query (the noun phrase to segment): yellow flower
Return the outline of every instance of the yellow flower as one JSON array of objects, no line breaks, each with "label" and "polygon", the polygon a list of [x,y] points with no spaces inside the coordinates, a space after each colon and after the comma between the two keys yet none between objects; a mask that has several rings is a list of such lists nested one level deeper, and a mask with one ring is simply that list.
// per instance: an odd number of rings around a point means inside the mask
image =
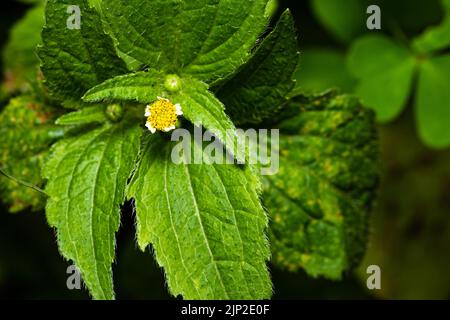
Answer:
[{"label": "yellow flower", "polygon": [[174,104],[169,100],[164,98],[158,97],[158,100],[152,104],[146,107],[145,115],[147,118],[146,127],[154,134],[157,130],[167,132],[176,129],[177,117],[183,114],[180,104]]}]

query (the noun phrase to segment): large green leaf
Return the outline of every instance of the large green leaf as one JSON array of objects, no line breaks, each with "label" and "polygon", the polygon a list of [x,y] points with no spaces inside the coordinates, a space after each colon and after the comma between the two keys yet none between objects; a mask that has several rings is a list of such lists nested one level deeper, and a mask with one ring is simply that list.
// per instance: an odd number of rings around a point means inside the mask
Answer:
[{"label": "large green leaf", "polygon": [[[142,114],[144,114],[144,105],[152,102],[156,100],[158,96],[168,98],[174,103],[180,103],[185,117],[196,126],[203,126],[210,131],[225,144],[238,160],[244,161],[245,155],[238,153],[238,147],[235,143],[236,139],[235,129],[234,125],[225,113],[223,104],[208,90],[208,86],[204,83],[198,80],[189,77],[181,79],[177,76],[171,75],[165,76],[160,72],[151,69],[147,72],[139,72],[111,79],[89,90],[84,97],[85,102],[114,101],[131,101],[143,103]],[[177,83],[172,88],[167,85],[167,79],[172,79]]]},{"label": "large green leaf", "polygon": [[367,233],[368,213],[371,207],[378,180],[378,152],[374,119],[373,113],[362,108],[356,98],[329,93],[315,98],[296,97],[291,102],[291,106],[297,115],[279,124],[282,131],[279,148],[280,156],[280,170],[278,174],[265,177],[264,202],[272,217],[271,230],[271,243],[275,263],[292,271],[302,267],[310,276],[323,276],[333,279],[339,279],[345,271],[357,264],[362,257],[367,243]]},{"label": "large green leaf", "polygon": [[84,101],[89,102],[112,101],[135,101],[143,103],[148,103],[156,100],[158,96],[164,96],[166,91],[164,84],[164,74],[159,71],[150,68],[147,72],[138,72],[112,78],[90,89],[83,97]]},{"label": "large green leaf", "polygon": [[39,60],[36,53],[36,48],[41,41],[40,33],[36,31],[42,29],[44,22],[44,5],[38,5],[30,10],[29,10],[23,18],[11,29],[9,41],[6,45],[3,54],[3,60],[6,77],[6,86],[8,90],[12,90],[24,87],[27,81],[35,80],[39,65]]},{"label": "large green leaf", "polygon": [[450,118],[450,92],[449,88],[450,78],[450,55],[432,58],[423,62],[421,66],[416,103],[416,119],[420,135],[422,139],[427,145],[437,148],[445,148],[450,146],[450,132],[449,128]]},{"label": "large green leaf", "polygon": [[377,116],[380,121],[384,122],[392,120],[398,116],[405,106],[410,95],[416,66],[416,60],[414,55],[406,48],[381,35],[369,35],[361,38],[354,43],[350,50],[348,60],[348,65],[351,72],[359,81],[355,91],[358,96],[362,98],[364,104],[368,107],[372,108],[377,112]]},{"label": "large green leaf", "polygon": [[[267,226],[267,218],[258,198],[259,183],[250,170],[233,165],[207,165],[175,164],[170,157],[175,144],[165,140],[161,135],[148,135],[145,139],[139,163],[127,193],[128,197],[135,199],[137,222],[137,239],[142,250],[152,243],[159,264],[164,268],[172,295],[181,295],[186,299],[258,299],[269,298],[271,294],[271,284],[266,264],[270,254],[265,234]],[[202,152],[201,147],[192,142],[192,152]]]},{"label": "large green leaf", "polygon": [[249,57],[251,48],[255,45],[256,40],[263,30],[267,22],[266,11],[267,0],[192,0],[188,1],[172,0],[109,0],[102,2],[105,19],[117,41],[119,50],[150,67],[170,73],[187,73],[207,82],[212,82],[233,72]]},{"label": "large green leaf", "polygon": [[120,206],[125,200],[125,186],[134,166],[139,149],[141,129],[134,124],[135,119],[124,121],[117,125],[106,124],[92,131],[62,140],[52,148],[50,157],[44,168],[44,177],[49,180],[45,189],[49,196],[46,211],[49,224],[57,229],[58,244],[61,252],[64,257],[73,261],[80,271],[84,281],[95,299],[114,299],[111,264],[115,255],[115,233],[118,229],[120,217]]},{"label": "large green leaf", "polygon": [[57,115],[55,110],[35,100],[33,96],[25,95],[12,99],[0,114],[0,169],[12,179],[0,175],[0,189],[1,201],[9,206],[10,212],[16,212],[30,207],[35,210],[43,209],[45,202],[45,197],[30,186],[42,187],[43,181],[40,174],[42,165],[47,154],[50,145],[64,134],[63,130],[52,124]]},{"label": "large green leaf", "polygon": [[243,124],[258,123],[270,117],[279,110],[286,101],[286,97],[293,87],[295,83],[292,79],[292,75],[296,68],[299,54],[297,40],[297,36],[292,15],[287,11],[282,16],[273,32],[269,34],[249,61],[239,72],[218,91],[217,95],[220,100],[225,104],[227,112],[236,124]]},{"label": "large green leaf", "polygon": [[[100,18],[96,11],[90,8],[86,0],[48,0],[46,8],[46,23],[42,33],[43,46],[39,48],[39,55],[42,61],[42,68],[46,81],[47,86],[54,95],[61,100],[67,100],[66,105],[78,105],[78,99],[90,88],[112,77],[127,72],[124,62],[118,58],[112,41],[103,31]],[[71,15],[68,11],[69,6],[79,6],[81,14],[81,24],[79,29],[68,28],[68,21]]]},{"label": "large green leaf", "polygon": [[94,105],[96,106],[87,107],[80,110],[74,112],[68,113],[58,118],[55,123],[59,125],[70,126],[75,126],[87,124],[98,123],[103,123],[107,121],[106,110],[106,106],[102,105]]}]

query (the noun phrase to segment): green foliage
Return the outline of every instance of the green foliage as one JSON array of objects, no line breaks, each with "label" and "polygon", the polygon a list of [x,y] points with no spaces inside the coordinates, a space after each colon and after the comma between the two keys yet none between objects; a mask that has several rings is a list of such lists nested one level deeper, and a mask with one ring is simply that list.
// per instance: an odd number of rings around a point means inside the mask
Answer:
[{"label": "green foliage", "polygon": [[373,113],[362,108],[358,100],[353,97],[335,94],[331,92],[312,98],[296,97],[289,103],[294,115],[280,124],[282,132],[280,140],[280,170],[277,175],[265,177],[264,202],[272,216],[271,237],[275,263],[292,271],[303,268],[312,276],[323,276],[333,279],[339,279],[346,270],[358,264],[364,253],[367,240],[368,213],[373,202],[379,174],[378,161],[378,148]]},{"label": "green foliage", "polygon": [[416,111],[417,123],[420,135],[423,141],[429,145],[438,148],[445,148],[450,146],[450,134],[448,126],[450,122],[450,110],[449,106],[450,96],[450,91],[447,89],[450,82],[450,54],[445,56],[435,57],[421,63],[421,72],[419,78],[418,90],[416,100]]},{"label": "green foliage", "polygon": [[34,210],[39,210],[43,208],[45,203],[45,198],[34,190],[20,185],[22,181],[41,188],[44,182],[40,175],[40,169],[48,152],[49,146],[64,134],[63,130],[52,124],[58,113],[54,109],[37,100],[31,95],[24,95],[12,99],[0,115],[0,169],[9,176],[13,176],[17,180],[12,180],[0,174],[0,193],[2,201],[9,206],[10,212],[17,212],[30,207]]},{"label": "green foliage", "polygon": [[[146,72],[139,72],[111,79],[88,91],[84,97],[85,102],[112,101],[136,101],[144,104],[150,101],[155,101],[159,95],[180,104],[183,109],[184,116],[196,126],[203,126],[208,129],[227,145],[233,143],[236,137],[233,133],[235,128],[233,124],[225,113],[223,104],[211,93],[208,90],[208,86],[202,82],[190,77],[183,79],[175,77],[175,90],[169,87],[165,87],[166,79],[174,76],[172,75],[165,76],[160,72],[152,69]],[[230,146],[229,150],[238,156],[236,148]],[[244,161],[244,159],[240,158],[237,160]]]},{"label": "green foliage", "polygon": [[[192,131],[193,127],[204,126],[236,157],[235,123],[259,126],[266,122],[282,128],[280,175],[265,178],[264,201],[275,219],[270,232],[274,246],[276,262],[291,269],[304,268],[309,274],[336,278],[356,264],[364,250],[366,239],[366,216],[370,208],[377,179],[373,116],[353,98],[331,94],[310,98],[295,95],[293,77],[298,59],[297,37],[291,13],[285,12],[272,32],[262,34],[276,3],[266,0],[163,0],[91,0],[48,0],[39,54],[46,87],[37,101],[45,101],[40,107],[58,110],[49,119],[57,124],[36,122],[40,115],[22,108],[36,98],[25,96],[13,101],[1,115],[6,148],[2,156],[12,175],[39,186],[46,180],[45,192],[47,196],[46,214],[49,224],[55,228],[61,254],[77,266],[90,293],[96,299],[114,299],[112,265],[115,259],[115,236],[120,224],[120,208],[128,197],[136,208],[138,245],[143,250],[152,245],[159,265],[163,267],[171,294],[189,299],[262,299],[271,297],[272,286],[266,264],[270,256],[267,238],[268,218],[260,202],[261,185],[254,167],[247,164],[212,165],[208,154],[203,164],[176,164],[170,156],[176,146],[163,131],[152,134],[143,128],[146,105],[151,104],[161,96],[181,105],[185,120],[178,121],[177,126]],[[23,189],[7,185],[6,198],[37,207],[41,201]],[[67,28],[68,5],[78,5],[82,14],[80,28]],[[40,157],[34,169],[27,171],[36,162],[16,165],[14,159],[28,161],[37,151]],[[23,141],[33,148],[31,154],[26,147],[12,156],[13,149]],[[204,147],[193,143],[191,152],[201,153]],[[63,107],[78,109],[71,113]],[[15,211],[25,208],[16,204]]]},{"label": "green foliage", "polygon": [[115,233],[119,229],[120,217],[120,205],[125,201],[125,185],[132,172],[138,154],[141,130],[131,118],[117,125],[106,124],[92,131],[61,140],[52,147],[51,154],[44,167],[43,175],[48,181],[45,191],[49,196],[46,211],[49,224],[57,229],[58,242],[61,253],[65,258],[75,261],[87,286],[95,299],[112,299],[114,296],[111,265],[115,256]]},{"label": "green foliage", "polygon": [[[146,71],[127,74],[122,62],[118,63],[111,40],[100,29],[99,16],[83,1],[78,2],[83,13],[81,30],[67,30],[56,36],[57,29],[65,22],[63,11],[68,3],[50,2],[46,9],[47,23],[43,33],[44,45],[40,51],[47,83],[53,94],[61,99],[64,105],[83,106],[82,110],[60,117],[57,123],[71,126],[104,123],[101,127],[92,130],[92,125],[79,127],[76,134],[57,143],[53,148],[44,172],[47,183],[46,191],[50,197],[47,207],[47,216],[50,224],[57,229],[60,250],[66,258],[74,261],[93,297],[99,299],[113,298],[111,263],[114,259],[114,235],[119,225],[119,207],[123,202],[123,192],[137,156],[141,132],[138,108],[144,113],[145,105],[162,96],[182,105],[184,116],[194,124],[207,127],[224,142],[228,141],[234,125],[225,114],[223,104],[208,91],[208,86],[201,81],[226,76],[236,70],[249,56],[249,52],[267,19],[264,15],[266,1],[252,1],[238,7],[218,2],[203,8],[204,2],[132,2],[114,1],[102,4],[106,29],[113,31],[117,48],[144,63],[155,67]],[[261,298],[270,296],[271,286],[265,264],[269,254],[264,235],[266,216],[258,202],[256,177],[249,176],[249,170],[231,165],[225,168],[192,169],[192,189],[196,194],[189,195],[183,188],[185,197],[175,197],[180,205],[172,209],[176,216],[191,216],[197,219],[198,232],[184,234],[182,229],[177,231],[187,247],[182,252],[183,256],[199,253],[192,249],[199,240],[193,234],[201,234],[201,228],[208,228],[205,242],[199,243],[205,259],[192,266],[196,273],[186,273],[182,266],[176,267],[171,257],[165,257],[166,250],[175,250],[172,239],[166,239],[157,258],[164,267],[173,293],[195,298]],[[138,171],[133,181],[144,182],[144,189],[136,191],[137,216],[159,216],[166,212],[155,202],[140,192],[146,190],[159,194],[165,189],[178,188],[188,181],[177,173],[159,190],[147,184],[147,172]],[[164,239],[166,229],[147,218],[137,232],[142,248],[150,244],[159,248],[159,238]],[[205,179],[211,179],[214,172],[221,178],[230,180],[211,181],[210,188],[216,183],[219,191],[223,188],[230,201],[227,208],[224,203],[214,203],[206,195],[202,200],[199,194],[199,184]],[[86,107],[80,99],[83,95],[85,102],[125,103],[131,100],[139,105],[124,105],[125,119],[118,123],[105,120],[105,106]],[[145,160],[155,164],[155,168],[167,165],[166,150],[170,150],[171,143],[162,139],[163,144],[155,148],[151,155],[142,150],[140,164]],[[246,196],[226,186],[234,186],[240,180],[254,206],[241,211]],[[218,213],[231,212],[235,214],[236,229],[229,229],[225,216],[216,222],[213,209]],[[216,250],[216,245],[209,247],[209,241],[214,241],[214,235],[224,235],[222,240],[227,249]],[[130,19],[126,25],[141,32],[133,39],[134,32],[127,32],[121,27],[118,34],[117,23]],[[252,245],[252,259],[237,252],[236,246]],[[222,21],[231,17],[242,24],[240,30],[223,25]],[[179,276],[200,281],[194,287],[188,282],[181,284]],[[137,47],[144,41],[147,45],[156,40],[160,41],[143,51]],[[216,18],[205,19],[203,13],[216,10]],[[240,227],[244,241],[232,242]],[[251,229],[247,230],[246,215],[254,216]],[[174,15],[167,16],[159,13],[169,7]],[[164,31],[154,27],[149,21],[163,25]],[[171,165],[175,174],[184,167]],[[216,276],[222,277],[224,289],[218,284]],[[143,15],[149,19],[136,19],[135,13]],[[188,205],[194,195],[199,202]],[[243,288],[245,278],[253,282]],[[193,25],[197,26],[191,32],[184,32]],[[176,46],[166,39],[178,40]],[[212,266],[218,273],[209,273]],[[150,139],[147,131],[143,139]],[[158,136],[152,139],[157,143]]]},{"label": "green foliage", "polygon": [[[137,236],[139,245],[143,251],[149,244],[153,245],[159,264],[164,268],[168,277],[169,288],[174,295],[180,295],[188,299],[262,299],[271,297],[271,287],[265,262],[270,256],[268,244],[263,234],[267,226],[267,218],[258,198],[258,180],[250,170],[233,165],[183,164],[174,164],[170,157],[175,143],[169,143],[161,137],[146,137],[139,163],[127,193],[129,198],[135,198],[137,213]],[[192,153],[198,152],[202,153],[202,147],[192,142]]]},{"label": "green foliage", "polygon": [[210,83],[226,77],[232,73],[244,62],[250,57],[250,49],[255,45],[255,40],[262,32],[269,18],[264,15],[268,0],[230,0],[225,2],[217,0],[202,0],[190,1],[168,0],[149,1],[137,0],[111,0],[102,2],[103,11],[114,36],[117,40],[119,49],[143,64],[169,73],[193,75],[197,79]]},{"label": "green foliage", "polygon": [[[39,56],[42,61],[42,71],[45,77],[45,83],[52,94],[60,100],[72,107],[78,107],[79,103],[78,99],[88,90],[94,86],[114,76],[126,72],[125,64],[116,55],[112,40],[103,32],[99,17],[95,10],[91,9],[85,0],[48,0],[46,7],[46,23],[42,33],[43,46],[39,50]],[[67,28],[68,19],[67,8],[71,5],[78,5],[82,14],[82,26],[78,29],[71,29]]]},{"label": "green foliage", "polygon": [[66,114],[58,118],[55,122],[57,125],[68,126],[77,126],[86,124],[99,123],[103,123],[107,121],[106,106],[102,105],[96,105],[98,106],[87,107],[77,111]]},{"label": "green foliage", "polygon": [[355,91],[357,95],[361,97],[368,106],[376,110],[378,119],[383,122],[390,121],[396,118],[405,106],[410,94],[416,63],[414,55],[406,48],[397,44],[390,39],[380,35],[368,35],[357,40],[353,45],[349,54],[349,69],[359,81]]},{"label": "green foliage", "polygon": [[293,19],[289,11],[286,11],[282,16],[275,29],[267,37],[263,42],[247,64],[229,81],[218,91],[217,95],[222,102],[226,105],[227,111],[236,124],[253,124],[258,123],[271,117],[274,113],[278,112],[287,101],[287,97],[294,86],[292,75],[296,67],[299,53],[297,47],[297,36]]},{"label": "green foliage", "polygon": [[368,106],[376,110],[379,120],[386,122],[395,119],[404,108],[410,96],[416,68],[419,74],[419,82],[415,100],[415,104],[418,127],[421,138],[427,145],[437,148],[445,148],[450,146],[450,134],[446,127],[450,119],[447,105],[448,101],[448,92],[446,85],[450,76],[450,69],[448,63],[450,56],[446,55],[437,57],[425,56],[412,52],[405,48],[396,44],[386,37],[376,36],[367,36],[355,42],[349,53],[349,68],[360,81],[357,87],[356,92]]},{"label": "green foliage", "polygon": [[[325,0],[313,0],[312,4],[317,18],[329,32],[342,42],[350,44],[348,55],[348,70],[358,83],[353,89],[342,84],[340,86],[362,98],[364,104],[376,111],[378,120],[383,123],[396,120],[411,100],[414,104],[418,131],[423,142],[428,146],[440,149],[450,147],[450,134],[446,127],[449,120],[447,90],[443,89],[450,75],[446,61],[448,56],[446,51],[450,46],[450,2],[446,0],[424,2],[420,1],[367,1],[349,0],[340,2]],[[303,80],[298,84],[297,91],[302,89],[301,84],[329,77],[338,79],[349,72],[344,72],[342,65],[338,65],[338,57],[325,76],[317,66],[311,73],[306,66],[305,72],[300,68],[295,78]],[[366,27],[366,8],[371,4],[379,5],[382,12],[382,33],[375,31],[369,32]],[[429,28],[430,24],[436,24],[443,11],[445,13],[440,25]],[[324,86],[312,87],[316,92]],[[412,99],[413,88],[417,88]],[[420,79],[417,86],[415,79]],[[323,79],[318,83],[325,83]],[[312,69],[313,64],[309,63]]]},{"label": "green foliage", "polygon": [[138,72],[119,76],[108,80],[90,89],[83,97],[84,101],[89,102],[100,102],[105,101],[109,102],[122,100],[127,101],[134,101],[142,103],[147,103],[156,100],[159,94],[162,95],[165,93],[164,83],[165,77],[163,73],[154,69],[150,69],[145,72]]},{"label": "green foliage", "polygon": [[179,101],[183,108],[184,116],[196,126],[203,126],[216,136],[227,148],[232,153],[235,158],[241,162],[245,162],[245,156],[240,155],[238,152],[240,145],[234,144],[237,137],[235,133],[235,128],[233,123],[225,113],[223,104],[212,93],[208,91],[208,86],[199,80],[189,79],[181,79],[181,89],[173,95],[174,101]]}]

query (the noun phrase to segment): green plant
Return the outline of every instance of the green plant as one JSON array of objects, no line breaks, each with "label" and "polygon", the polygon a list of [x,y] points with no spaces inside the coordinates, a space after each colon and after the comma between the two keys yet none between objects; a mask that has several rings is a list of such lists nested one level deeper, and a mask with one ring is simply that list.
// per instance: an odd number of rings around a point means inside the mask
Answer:
[{"label": "green plant", "polygon": [[[296,74],[302,89],[311,91],[320,90],[326,87],[335,86],[359,96],[365,105],[375,110],[379,123],[386,123],[397,119],[410,101],[414,99],[414,109],[418,133],[425,144],[433,148],[444,149],[450,146],[450,136],[447,126],[450,120],[450,116],[448,104],[449,98],[446,88],[450,78],[450,57],[447,52],[450,47],[450,2],[446,0],[421,1],[349,0],[341,2],[330,0],[312,0],[311,4],[317,19],[331,35],[344,45],[348,45],[347,55],[340,50],[324,48],[313,48],[305,50],[304,69],[302,63]],[[382,13],[382,31],[369,31],[366,26],[366,8],[373,4],[379,5]],[[439,19],[443,20],[440,25],[434,26]],[[327,58],[324,68],[321,61]],[[411,91],[415,91],[413,99]]]},{"label": "green plant", "polygon": [[[293,270],[303,268],[311,275],[336,279],[359,262],[366,244],[367,218],[378,182],[378,151],[373,113],[362,107],[357,98],[330,91],[313,97],[295,93],[292,77],[298,58],[297,37],[290,11],[284,12],[273,30],[261,37],[275,10],[275,1],[131,0],[88,1],[84,0],[48,0],[45,9],[46,21],[39,50],[42,72],[21,96],[11,100],[2,113],[1,129],[10,134],[1,134],[1,166],[4,173],[13,179],[0,179],[2,198],[15,211],[31,206],[39,210],[45,201],[48,224],[56,229],[61,254],[76,264],[92,296],[97,299],[114,299],[111,265],[115,256],[115,236],[120,224],[120,206],[131,199],[136,210],[137,241],[142,251],[152,244],[156,259],[165,272],[170,292],[188,299],[270,299],[272,286],[266,264],[271,256],[267,232],[271,243],[275,265]],[[153,134],[143,126],[146,103],[156,108],[181,106],[183,113],[176,125],[192,132],[194,127],[203,126],[214,134],[236,158],[235,164],[175,164],[170,157],[175,145],[167,133],[159,131]],[[280,153],[280,174],[260,178],[256,166],[246,163],[247,155],[238,158],[237,146],[230,142],[236,125],[257,128],[281,128],[280,147],[273,145],[272,150]],[[68,6],[78,5],[82,14],[80,28],[67,28]],[[30,183],[43,189],[40,200],[34,190],[24,189],[18,181]],[[192,143],[192,151],[208,157],[203,145]],[[147,121],[150,129],[164,129],[161,123]],[[271,225],[264,207],[272,217]],[[44,111],[46,121],[39,121]]]}]

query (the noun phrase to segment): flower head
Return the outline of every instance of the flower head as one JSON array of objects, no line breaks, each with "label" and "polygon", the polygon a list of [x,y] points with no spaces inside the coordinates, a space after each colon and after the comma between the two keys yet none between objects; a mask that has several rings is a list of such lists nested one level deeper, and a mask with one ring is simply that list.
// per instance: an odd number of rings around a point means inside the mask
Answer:
[{"label": "flower head", "polygon": [[153,134],[158,130],[168,132],[175,129],[177,121],[178,116],[183,114],[180,104],[174,104],[169,100],[164,98],[158,97],[158,100],[152,104],[146,107],[145,115],[147,118],[146,126]]}]

